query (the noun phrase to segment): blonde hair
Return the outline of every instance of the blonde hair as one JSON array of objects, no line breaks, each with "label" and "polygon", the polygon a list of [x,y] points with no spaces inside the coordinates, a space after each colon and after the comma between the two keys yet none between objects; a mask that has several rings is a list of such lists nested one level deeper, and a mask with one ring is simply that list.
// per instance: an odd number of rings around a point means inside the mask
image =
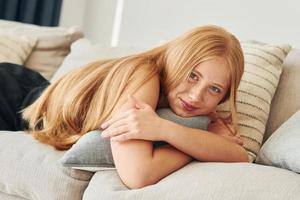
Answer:
[{"label": "blonde hair", "polygon": [[193,68],[203,61],[217,57],[221,57],[225,58],[230,69],[231,77],[231,87],[225,99],[229,98],[230,102],[231,116],[236,131],[236,108],[235,103],[236,95],[236,91],[242,75],[244,62],[241,48],[237,39],[231,34],[222,28],[217,26],[202,26],[194,29],[162,45],[144,52],[119,58],[96,61],[66,74],[51,84],[34,103],[24,109],[22,115],[24,119],[28,121],[29,131],[35,138],[44,143],[50,144],[59,150],[69,149],[80,137],[89,131],[98,129],[100,124],[110,118],[118,101],[125,102],[127,94],[132,94],[142,85],[154,75],[159,74],[162,89],[167,93],[183,81],[185,81]]}]

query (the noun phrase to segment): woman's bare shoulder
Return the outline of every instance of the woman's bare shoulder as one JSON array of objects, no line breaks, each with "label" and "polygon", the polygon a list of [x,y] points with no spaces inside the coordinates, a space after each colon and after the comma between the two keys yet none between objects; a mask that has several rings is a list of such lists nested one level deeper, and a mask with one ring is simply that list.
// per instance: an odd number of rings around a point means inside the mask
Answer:
[{"label": "woman's bare shoulder", "polygon": [[159,74],[156,74],[146,82],[143,85],[136,93],[135,95],[139,96],[141,100],[149,104],[154,110],[157,106],[159,98],[160,84]]},{"label": "woman's bare shoulder", "polygon": [[[154,109],[157,107],[159,99],[159,90],[160,84],[159,75],[156,74],[149,79],[132,94],[130,95],[132,95],[148,104]],[[124,92],[123,99],[120,99],[116,105],[114,110],[113,113],[118,110],[120,111],[122,110],[123,111],[130,108],[131,106],[129,102],[127,101],[127,97],[129,88],[128,88],[124,90]]]},{"label": "woman's bare shoulder", "polygon": [[133,95],[139,96],[141,100],[147,103],[155,109],[157,105],[159,99],[160,85],[160,81],[159,74],[154,74],[152,77],[145,82],[144,83]]}]

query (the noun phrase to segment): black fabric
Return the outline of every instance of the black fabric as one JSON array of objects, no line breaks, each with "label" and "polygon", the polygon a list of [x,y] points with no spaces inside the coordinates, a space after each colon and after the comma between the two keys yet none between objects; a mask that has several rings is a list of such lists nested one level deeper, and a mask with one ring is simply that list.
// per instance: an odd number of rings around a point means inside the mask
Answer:
[{"label": "black fabric", "polygon": [[62,0],[0,0],[0,18],[3,19],[39,25],[44,26],[58,26],[62,4]]},{"label": "black fabric", "polygon": [[37,72],[29,69],[24,66],[10,63],[0,63],[0,130],[7,130],[14,131],[23,130],[27,128],[27,124],[21,117],[20,110],[26,107],[32,103],[37,99],[45,88],[50,85],[49,81]]}]

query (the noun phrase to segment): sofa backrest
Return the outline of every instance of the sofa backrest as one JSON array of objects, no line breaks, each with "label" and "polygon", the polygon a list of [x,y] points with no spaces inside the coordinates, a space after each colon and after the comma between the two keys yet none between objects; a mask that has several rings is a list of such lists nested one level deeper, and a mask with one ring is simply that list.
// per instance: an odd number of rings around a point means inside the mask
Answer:
[{"label": "sofa backrest", "polygon": [[269,117],[267,124],[263,142],[267,140],[275,130],[300,108],[300,49],[292,49],[287,56],[284,62],[283,72],[282,72],[278,87],[275,94],[271,105]]},{"label": "sofa backrest", "polygon": [[0,31],[9,35],[17,37],[23,36],[24,37],[30,37],[37,40],[36,44],[30,55],[29,55],[24,63],[25,66],[42,74],[45,78],[49,80],[61,64],[66,56],[70,51],[70,45],[75,41],[80,38],[84,37],[84,34],[80,27],[76,26],[70,27],[69,28],[63,27],[48,27],[5,20],[0,20]]}]

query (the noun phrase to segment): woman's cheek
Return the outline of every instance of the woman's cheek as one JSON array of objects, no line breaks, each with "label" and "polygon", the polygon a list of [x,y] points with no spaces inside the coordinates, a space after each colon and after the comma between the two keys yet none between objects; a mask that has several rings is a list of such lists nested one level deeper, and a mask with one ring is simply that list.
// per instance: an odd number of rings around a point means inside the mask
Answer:
[{"label": "woman's cheek", "polygon": [[209,111],[215,110],[214,109],[217,107],[219,100],[214,98],[212,99],[210,99],[210,100],[205,103],[207,103],[206,106]]}]

